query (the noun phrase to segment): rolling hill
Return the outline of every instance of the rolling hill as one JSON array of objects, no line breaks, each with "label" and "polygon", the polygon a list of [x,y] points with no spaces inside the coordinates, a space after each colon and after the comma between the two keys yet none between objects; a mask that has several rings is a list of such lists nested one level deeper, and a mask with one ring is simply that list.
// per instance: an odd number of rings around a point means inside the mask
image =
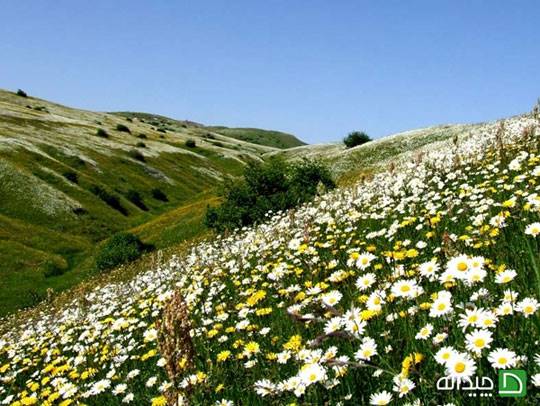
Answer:
[{"label": "rolling hill", "polygon": [[[120,230],[132,230],[147,243],[162,248],[204,233],[201,220],[207,205],[215,202],[216,189],[224,179],[240,175],[246,163],[262,159],[264,154],[277,150],[276,144],[293,143],[293,136],[254,129],[255,134],[263,134],[256,143],[242,140],[244,132],[236,132],[234,138],[226,133],[231,129],[207,127],[193,122],[176,120],[152,114],[138,113],[100,113],[71,108],[33,97],[24,97],[0,89],[0,288],[3,293],[0,302],[0,315],[34,303],[44,297],[49,288],[59,291],[80,282],[92,274],[94,254],[101,241]],[[57,275],[48,275],[52,268]]]},{"label": "rolling hill", "polygon": [[[347,169],[356,178],[358,168],[350,167],[356,156],[365,160],[369,150],[385,161],[369,163],[371,172],[353,185],[332,191],[292,211],[275,213],[262,224],[204,240],[166,261],[142,264],[144,271],[133,274],[130,279],[104,279],[72,292],[62,300],[40,305],[35,311],[17,315],[0,326],[0,400],[7,404],[82,403],[96,405],[144,404],[259,405],[471,404],[471,397],[485,398],[478,404],[539,404],[540,400],[540,317],[540,194],[540,116],[524,115],[501,122],[463,128],[459,134],[443,133],[426,143],[434,129],[421,130],[350,150],[343,158],[351,161],[341,168],[338,147],[311,147],[312,156],[325,157],[344,177]],[[497,377],[507,372],[528,376],[520,379],[518,399],[497,399]],[[454,382],[467,383],[467,391],[454,389]],[[443,391],[437,383],[444,379]]]},{"label": "rolling hill", "polygon": [[[265,153],[265,157],[279,155],[286,159],[292,160],[305,159],[318,159],[329,165],[332,171],[341,184],[351,184],[360,179],[367,178],[391,166],[395,166],[401,163],[421,160],[423,156],[434,149],[448,149],[455,148],[454,142],[463,143],[487,133],[492,133],[498,128],[502,120],[472,124],[447,124],[406,131],[383,137],[353,148],[347,148],[341,143],[317,144],[295,147],[285,150],[272,151]],[[511,126],[528,115],[522,115],[503,119]]]},{"label": "rolling hill", "polygon": [[285,149],[306,145],[305,143],[294,136],[290,134],[277,131],[265,130],[253,128],[231,128],[220,126],[214,126],[209,128],[224,135],[237,139],[260,145],[265,145],[284,150]]}]

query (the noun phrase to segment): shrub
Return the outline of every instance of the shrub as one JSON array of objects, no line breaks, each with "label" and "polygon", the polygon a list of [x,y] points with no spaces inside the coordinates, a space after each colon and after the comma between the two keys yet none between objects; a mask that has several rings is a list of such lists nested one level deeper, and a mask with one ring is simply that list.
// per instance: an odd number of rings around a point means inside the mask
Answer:
[{"label": "shrub", "polygon": [[158,128],[157,131],[162,133],[166,133],[167,131],[166,130],[162,128]]},{"label": "shrub", "polygon": [[330,190],[336,186],[327,168],[319,162],[303,161],[299,163],[290,164],[280,159],[275,158],[263,163],[252,163],[245,169],[243,180],[227,183],[222,191],[223,203],[217,207],[207,209],[205,220],[206,225],[219,231],[240,227],[252,224],[262,220],[269,211],[277,211],[290,209],[311,199],[316,195],[320,186]]},{"label": "shrub", "polygon": [[104,138],[108,138],[109,136],[109,134],[104,129],[100,128],[98,128],[96,132],[96,136]]},{"label": "shrub", "polygon": [[145,158],[143,154],[139,151],[135,149],[133,149],[128,152],[128,154],[129,156],[134,159],[143,162],[145,162]]},{"label": "shrub", "polygon": [[137,135],[138,138],[143,139],[147,139],[147,135],[143,133],[141,133]]},{"label": "shrub", "polygon": [[133,234],[129,233],[118,233],[111,237],[100,250],[96,258],[96,266],[99,271],[104,271],[109,270],[117,266],[134,260],[141,256],[145,249],[145,245],[141,242],[139,238]]},{"label": "shrub", "polygon": [[145,148],[146,146],[147,145],[143,142],[137,142],[136,147]]},{"label": "shrub", "polygon": [[355,131],[350,133],[345,137],[343,141],[347,148],[351,148],[360,145],[364,144],[370,141],[371,141],[371,139],[365,132],[359,131]]},{"label": "shrub", "polygon": [[118,198],[107,191],[101,187],[97,185],[93,185],[90,189],[90,191],[108,205],[122,214],[127,216],[127,211],[121,204]]},{"label": "shrub", "polygon": [[219,147],[224,147],[224,144],[222,142],[218,141],[216,142],[212,142],[213,145]]},{"label": "shrub", "polygon": [[72,171],[67,171],[62,174],[68,181],[69,181],[76,184],[78,183],[78,174]]},{"label": "shrub", "polygon": [[16,93],[19,96],[27,98],[26,97],[28,96],[26,92],[21,89],[18,89]]},{"label": "shrub", "polygon": [[195,148],[196,146],[196,141],[192,139],[188,139],[187,141],[186,139],[185,146],[191,148]]},{"label": "shrub", "polygon": [[116,129],[118,131],[122,132],[131,133],[131,130],[126,125],[122,124],[117,124]]},{"label": "shrub", "polygon": [[88,214],[88,211],[83,207],[76,207],[72,209],[73,213],[79,216],[82,215]]},{"label": "shrub", "polygon": [[159,189],[157,188],[155,188],[151,190],[152,197],[157,200],[164,201],[162,202],[167,202],[168,200],[168,199],[165,193]]},{"label": "shrub", "polygon": [[139,208],[145,211],[148,211],[148,209],[144,203],[144,202],[139,192],[135,190],[129,190],[126,194],[126,198]]},{"label": "shrub", "polygon": [[60,276],[66,272],[66,269],[61,267],[54,262],[52,261],[46,261],[42,267],[44,275],[47,278],[56,276]]}]

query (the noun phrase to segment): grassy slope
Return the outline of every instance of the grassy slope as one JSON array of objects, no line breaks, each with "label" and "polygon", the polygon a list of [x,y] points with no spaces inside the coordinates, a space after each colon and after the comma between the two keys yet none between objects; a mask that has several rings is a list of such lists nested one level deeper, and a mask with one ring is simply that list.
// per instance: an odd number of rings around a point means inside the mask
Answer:
[{"label": "grassy slope", "polygon": [[453,141],[456,136],[459,143],[495,126],[497,122],[490,123],[441,125],[404,132],[378,139],[357,147],[348,149],[342,143],[311,145],[303,146],[282,151],[273,151],[266,154],[273,155],[278,154],[288,159],[320,159],[329,165],[341,184],[347,185],[365,177],[369,177],[383,169],[400,162],[418,160],[428,151]]},{"label": "grassy slope", "polygon": [[[214,198],[216,186],[226,177],[239,175],[248,161],[257,159],[274,148],[256,145],[213,133],[195,123],[177,121],[158,116],[142,114],[128,118],[117,115],[78,110],[30,97],[24,98],[0,89],[0,289],[5,293],[0,300],[0,315],[31,304],[44,297],[48,288],[58,291],[71,286],[93,274],[93,256],[99,243],[115,232],[128,229],[138,233],[145,242],[163,248],[200,234],[204,231],[201,220],[206,206]],[[93,186],[99,186],[118,198],[125,215],[106,204],[91,192]],[[45,277],[44,268],[49,262],[66,271],[62,276]],[[140,194],[147,210],[141,209],[126,197],[131,189]],[[165,202],[155,199],[150,191],[155,188],[163,191],[169,199]],[[78,180],[75,184],[63,176],[67,172],[76,173]],[[97,128],[103,128],[109,135],[108,139],[96,136]],[[189,139],[196,140],[197,148],[187,148],[184,143]],[[135,150],[144,156],[144,162],[134,159],[131,153]],[[118,124],[127,125],[132,134],[115,129]]]},{"label": "grassy slope", "polygon": [[219,138],[223,136],[253,144],[281,149],[286,149],[301,146],[306,144],[291,134],[278,131],[260,129],[256,128],[231,128],[223,126],[205,126],[201,124],[186,120],[177,120],[154,114],[135,112],[115,112],[114,115],[136,119],[143,120],[157,129],[168,131],[175,131],[184,128],[195,127],[201,130],[203,137],[209,140],[221,141]]},{"label": "grassy slope", "polygon": [[219,126],[207,127],[218,133],[230,137],[260,145],[265,145],[281,149],[286,149],[304,145],[306,144],[293,135],[277,131],[265,130],[253,128],[230,128]]},{"label": "grassy slope", "polygon": [[[416,187],[392,189],[394,180],[392,173],[380,178],[373,184],[323,197],[324,205],[314,204],[314,210],[301,210],[261,229],[257,237],[212,242],[197,251],[192,265],[172,266],[171,279],[191,274],[194,289],[183,289],[195,298],[191,316],[195,327],[196,367],[184,373],[206,372],[209,378],[202,384],[194,386],[192,404],[211,404],[222,398],[235,400],[235,404],[284,404],[294,402],[305,404],[333,404],[353,396],[346,404],[368,404],[370,394],[383,390],[392,390],[392,378],[404,368],[417,387],[402,402],[418,399],[424,404],[467,404],[466,392],[441,392],[435,390],[435,381],[445,369],[434,362],[434,353],[442,346],[451,345],[461,352],[465,351],[465,333],[456,323],[465,303],[490,310],[499,305],[506,289],[519,291],[519,300],[536,295],[539,276],[537,266],[538,241],[524,234],[526,224],[538,220],[538,213],[525,208],[523,190],[536,191],[537,176],[531,174],[540,161],[537,146],[531,149],[537,156],[529,162],[524,160],[521,170],[505,172],[509,164],[497,162],[496,152],[480,162],[457,166],[453,170],[412,168],[397,184],[405,187],[411,179],[418,181]],[[168,379],[156,361],[163,353],[145,358],[140,356],[157,349],[157,343],[142,336],[153,327],[156,319],[151,310],[161,309],[160,293],[167,278],[167,267],[157,267],[148,261],[140,264],[150,270],[133,290],[126,284],[108,288],[117,293],[96,320],[84,315],[84,301],[72,305],[83,309],[76,322],[59,322],[48,328],[56,333],[62,323],[75,332],[44,338],[40,329],[24,344],[26,355],[13,360],[0,352],[0,364],[11,365],[5,376],[20,370],[20,376],[7,393],[28,393],[27,386],[56,357],[59,365],[74,357],[72,345],[82,331],[90,331],[98,338],[91,340],[92,350],[83,354],[85,362],[77,368],[79,372],[90,365],[98,370],[89,383],[104,378],[111,368],[111,359],[94,355],[108,353],[115,344],[135,355],[116,369],[118,378],[112,385],[125,381],[137,404],[149,404],[152,398],[160,399],[159,385]],[[390,293],[390,286],[400,279],[417,279],[426,290],[418,299],[388,299],[380,311],[366,313],[367,327],[363,336],[372,337],[378,345],[378,352],[369,363],[384,372],[375,377],[372,368],[359,368],[353,364],[336,387],[329,389],[318,383],[309,387],[301,400],[288,391],[278,398],[256,396],[252,388],[255,381],[264,378],[277,382],[295,375],[307,360],[300,361],[294,357],[286,364],[277,364],[272,356],[281,351],[294,333],[301,336],[299,347],[326,349],[335,344],[338,355],[347,355],[352,360],[362,341],[346,336],[325,337],[323,330],[326,320],[353,307],[365,309],[362,293],[371,294],[376,288]],[[479,365],[478,376],[497,376],[486,360],[489,351],[502,345],[532,359],[537,350],[539,320],[516,311],[497,320],[497,329],[492,330],[495,340],[475,361]],[[447,284],[429,282],[416,271],[420,263],[438,258],[443,271],[448,260],[461,252],[488,258],[486,282],[469,286],[461,281]],[[446,289],[453,295],[454,313],[445,318],[430,317],[429,310],[435,293]],[[331,309],[321,306],[320,297],[307,289],[318,282],[328,291],[335,289],[343,294],[341,301]],[[299,311],[324,318],[322,322],[296,320],[285,312],[288,306],[305,300],[307,306]],[[443,332],[449,336],[437,346],[430,340],[415,339],[415,335],[428,321],[434,325],[433,335]],[[365,270],[347,263],[353,252],[364,252],[369,244],[375,257]],[[502,265],[518,270],[516,280],[502,285],[493,282]],[[375,285],[361,293],[355,285],[356,277],[372,271],[377,279]],[[250,357],[258,363],[249,369],[243,352],[249,340],[260,344],[260,354]],[[121,396],[115,397],[109,391],[88,400],[91,404],[121,404]],[[129,329],[95,328],[87,324],[110,325],[127,315],[134,318]],[[507,228],[489,226],[489,219],[499,214],[508,207]],[[279,264],[289,264],[286,275],[277,282],[267,274]],[[253,328],[247,331],[238,327],[241,309],[252,309],[248,314]],[[470,225],[473,218],[488,200],[484,227]],[[423,355],[422,361],[405,367],[404,357],[417,352]],[[369,232],[391,229],[392,224],[398,225],[390,238],[385,234],[367,238]],[[90,302],[97,311],[107,290],[105,286]],[[538,393],[529,386],[529,394],[523,404],[538,404]],[[480,286],[487,288],[490,294],[473,300],[469,297]],[[226,362],[217,362],[216,357],[226,349],[232,353]],[[126,374],[136,368],[142,372],[135,380],[126,380]],[[289,241],[299,236],[306,245],[292,248]],[[522,368],[527,368],[530,376],[539,367],[528,361]],[[316,337],[328,338],[311,347],[305,341]],[[158,383],[151,388],[145,385],[149,377],[158,377]],[[82,387],[87,383],[76,374],[72,380]],[[20,367],[26,357],[33,359],[30,368]],[[385,157],[392,150],[382,146],[377,153]],[[343,270],[348,271],[343,279],[329,278]],[[517,200],[517,206],[501,206],[511,198]],[[266,293],[257,300],[250,300],[258,290]],[[424,247],[409,251],[420,240],[426,243]],[[259,334],[261,327],[271,327],[270,334]],[[518,153],[510,148],[506,152],[511,160]],[[447,239],[448,232],[467,238]],[[317,221],[327,216],[336,220],[328,223]],[[219,340],[228,326],[227,340]],[[515,188],[502,188],[501,184],[515,184]],[[230,317],[217,320],[223,311]],[[59,337],[68,337],[67,343],[60,343]],[[334,373],[321,361],[332,378]],[[271,313],[254,313],[271,308]],[[133,340],[139,345],[122,345]],[[48,351],[53,343],[58,352]],[[339,267],[328,266],[335,259]],[[398,264],[408,273],[399,273]],[[433,199],[433,194],[441,195],[443,199]],[[15,338],[7,342],[17,347]],[[403,151],[410,140],[403,140]],[[430,305],[419,309],[418,303]],[[289,293],[283,288],[294,287]]]}]

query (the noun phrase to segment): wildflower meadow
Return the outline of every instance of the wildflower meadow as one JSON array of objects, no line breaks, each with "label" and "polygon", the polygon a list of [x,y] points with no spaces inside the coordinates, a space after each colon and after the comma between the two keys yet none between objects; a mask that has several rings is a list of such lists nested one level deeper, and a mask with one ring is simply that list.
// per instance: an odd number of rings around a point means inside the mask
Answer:
[{"label": "wildflower meadow", "polygon": [[[259,405],[346,405],[389,404],[436,405],[540,403],[540,317],[540,132],[536,118],[526,114],[492,126],[479,135],[458,137],[426,153],[416,155],[350,187],[328,193],[294,211],[270,214],[264,223],[198,244],[189,252],[123,283],[112,283],[76,299],[58,312],[43,310],[40,315],[24,319],[0,337],[0,405],[130,404]],[[458,381],[482,375],[497,381],[498,370],[521,369],[527,372],[527,396],[519,399],[499,399],[495,389],[486,397],[472,399],[466,392],[437,390],[437,380],[445,376]]]}]

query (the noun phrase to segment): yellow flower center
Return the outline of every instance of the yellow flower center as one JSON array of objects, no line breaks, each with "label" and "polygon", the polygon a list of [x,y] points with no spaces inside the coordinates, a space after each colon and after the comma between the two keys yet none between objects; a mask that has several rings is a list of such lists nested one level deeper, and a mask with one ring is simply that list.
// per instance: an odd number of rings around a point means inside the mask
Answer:
[{"label": "yellow flower center", "polygon": [[474,341],[474,345],[479,348],[481,348],[485,346],[485,340],[481,338],[479,338]]},{"label": "yellow flower center", "polygon": [[460,262],[459,264],[458,262],[457,269],[462,272],[467,271],[468,267],[468,265],[464,262]]},{"label": "yellow flower center", "polygon": [[465,371],[466,367],[466,365],[462,362],[457,362],[454,368],[457,373],[461,373]]},{"label": "yellow flower center", "polygon": [[505,365],[508,361],[505,357],[501,357],[500,359],[499,357],[498,363],[502,365]]},{"label": "yellow flower center", "polygon": [[410,286],[406,285],[402,285],[400,290],[403,292],[407,292],[410,291]]}]

